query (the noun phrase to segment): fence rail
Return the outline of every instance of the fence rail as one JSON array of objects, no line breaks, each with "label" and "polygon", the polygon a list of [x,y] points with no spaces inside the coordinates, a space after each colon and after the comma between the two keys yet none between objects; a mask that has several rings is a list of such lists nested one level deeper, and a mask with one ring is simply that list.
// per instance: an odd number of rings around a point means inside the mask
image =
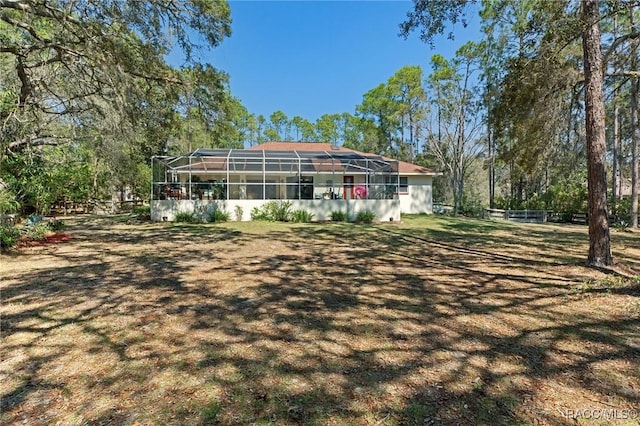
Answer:
[{"label": "fence rail", "polygon": [[541,223],[549,221],[553,213],[546,210],[514,210],[492,209],[486,209],[485,213],[487,217],[495,219],[503,219],[516,222],[531,223]]},{"label": "fence rail", "polygon": [[67,215],[91,213],[89,214],[106,215],[133,211],[134,207],[144,204],[142,200],[128,200],[124,201],[102,200],[91,200],[89,201],[80,203],[66,202],[56,203],[50,208],[49,213],[55,216],[60,215],[66,216]]}]

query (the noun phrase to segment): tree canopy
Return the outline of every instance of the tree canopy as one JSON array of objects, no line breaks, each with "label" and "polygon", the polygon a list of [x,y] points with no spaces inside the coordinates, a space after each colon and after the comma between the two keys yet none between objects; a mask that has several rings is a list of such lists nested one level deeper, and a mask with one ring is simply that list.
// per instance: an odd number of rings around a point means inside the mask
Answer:
[{"label": "tree canopy", "polygon": [[[193,53],[200,48],[213,48],[231,33],[230,9],[227,2],[210,0],[133,2],[110,0],[66,1],[0,0],[0,206],[30,206],[42,210],[59,199],[101,199],[128,188],[144,199],[149,157],[161,154],[181,154],[199,147],[243,148],[271,140],[328,142],[424,165],[443,172],[443,178],[435,181],[434,193],[437,201],[453,204],[458,212],[475,212],[480,207],[560,209],[562,214],[587,213],[587,189],[598,192],[600,236],[606,239],[606,216],[637,226],[638,208],[638,41],[638,1],[583,2],[534,0],[455,0],[441,1],[415,0],[399,30],[402,36],[417,31],[425,42],[466,24],[469,14],[479,14],[482,38],[462,46],[451,58],[433,54],[429,72],[417,66],[403,66],[366,91],[352,111],[328,111],[312,120],[280,109],[260,116],[253,113],[231,91],[228,74],[212,65],[196,62]],[[602,76],[605,139],[599,129],[595,145],[593,127],[584,125],[593,112],[586,69],[588,46],[601,45],[602,71],[589,76]],[[179,67],[170,66],[165,59],[174,48],[184,53],[185,63]],[[583,38],[595,24],[601,32],[584,45]],[[68,191],[57,191],[51,182],[72,181]],[[608,262],[606,254],[592,256]],[[594,15],[584,15],[586,6]]]}]

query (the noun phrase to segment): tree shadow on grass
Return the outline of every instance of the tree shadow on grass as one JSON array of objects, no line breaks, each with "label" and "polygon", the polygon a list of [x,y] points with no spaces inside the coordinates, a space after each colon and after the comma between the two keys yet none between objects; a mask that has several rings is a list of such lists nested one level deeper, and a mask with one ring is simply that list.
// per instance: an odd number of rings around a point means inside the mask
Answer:
[{"label": "tree shadow on grass", "polygon": [[625,295],[593,294],[591,301],[572,289],[593,272],[581,267],[568,270],[556,262],[470,248],[441,238],[439,242],[390,227],[335,225],[291,226],[289,231],[250,235],[235,230],[183,227],[96,229],[77,234],[76,249],[47,254],[51,264],[8,277],[3,292],[3,357],[9,379],[2,389],[6,423],[12,423],[37,409],[46,411],[53,422],[81,418],[89,424],[115,418],[122,424],[145,423],[188,424],[214,422],[225,424],[527,424],[532,422],[572,424],[557,408],[589,408],[600,403],[621,408],[638,407],[638,315],[614,310],[611,316],[599,314],[598,304],[627,302]]}]

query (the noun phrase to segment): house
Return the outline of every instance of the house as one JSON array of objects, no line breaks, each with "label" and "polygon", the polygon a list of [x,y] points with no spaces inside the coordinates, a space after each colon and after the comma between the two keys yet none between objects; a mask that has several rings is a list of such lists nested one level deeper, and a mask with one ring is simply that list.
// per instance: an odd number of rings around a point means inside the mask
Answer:
[{"label": "house", "polygon": [[152,190],[151,215],[153,220],[173,220],[178,212],[192,212],[206,214],[216,208],[224,209],[241,220],[250,220],[251,210],[270,200],[289,200],[293,209],[302,209],[312,212],[315,220],[328,220],[332,211],[343,211],[353,218],[360,210],[372,210],[379,221],[400,221],[400,213],[432,213],[432,179],[437,173],[430,169],[378,155],[353,150],[324,143],[282,142],[269,142],[247,149],[199,149],[181,156],[161,156],[152,158]]}]

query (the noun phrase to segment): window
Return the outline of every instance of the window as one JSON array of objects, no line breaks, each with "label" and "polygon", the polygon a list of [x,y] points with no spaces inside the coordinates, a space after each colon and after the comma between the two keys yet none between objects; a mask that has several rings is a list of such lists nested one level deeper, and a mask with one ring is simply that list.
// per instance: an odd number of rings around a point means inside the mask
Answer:
[{"label": "window", "polygon": [[313,180],[313,176],[301,176],[300,181],[300,199],[313,199],[314,189]]},{"label": "window", "polygon": [[401,176],[400,178],[399,176],[399,191],[400,193],[404,193],[408,192],[408,177],[404,176],[405,177]]}]

